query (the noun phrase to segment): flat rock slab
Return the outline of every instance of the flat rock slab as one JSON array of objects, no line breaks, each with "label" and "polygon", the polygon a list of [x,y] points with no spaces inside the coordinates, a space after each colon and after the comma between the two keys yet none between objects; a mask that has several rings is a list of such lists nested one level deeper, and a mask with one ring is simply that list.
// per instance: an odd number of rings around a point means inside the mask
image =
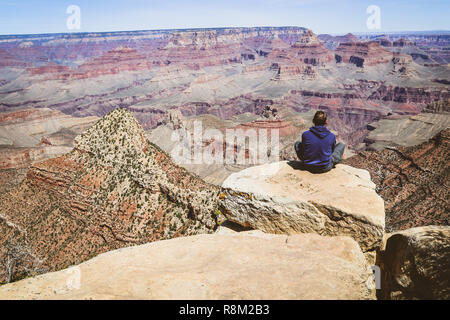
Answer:
[{"label": "flat rock slab", "polygon": [[314,232],[323,235],[344,235],[352,237],[359,243],[364,252],[373,251],[381,245],[385,223],[384,201],[375,191],[375,184],[371,181],[369,173],[365,170],[358,169],[345,165],[339,165],[331,171],[323,174],[313,174],[307,171],[295,169],[295,162],[278,162],[249,168],[233,174],[224,181],[221,196],[221,210],[228,219],[243,226],[264,231],[268,233],[281,233],[285,234],[308,233]]},{"label": "flat rock slab", "polygon": [[323,237],[316,234],[306,234],[290,236],[264,234],[260,230],[230,234],[201,235],[158,242],[117,250],[103,254],[76,267],[27,279],[0,287],[0,299],[189,299],[370,299],[374,299],[374,292],[371,288],[373,276],[367,267],[364,255],[356,242],[348,237]]}]

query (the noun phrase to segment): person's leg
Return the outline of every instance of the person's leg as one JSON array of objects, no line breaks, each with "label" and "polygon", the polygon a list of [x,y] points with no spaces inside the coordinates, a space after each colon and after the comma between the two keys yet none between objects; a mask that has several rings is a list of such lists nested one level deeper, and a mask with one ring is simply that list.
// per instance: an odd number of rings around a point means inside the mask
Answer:
[{"label": "person's leg", "polygon": [[303,159],[302,142],[298,141],[297,141],[294,146],[295,150],[297,155],[300,160],[304,160]]},{"label": "person's leg", "polygon": [[342,157],[345,149],[345,144],[343,143],[338,143],[335,147],[335,149],[333,153],[332,154],[331,158],[333,166],[341,162],[342,161]]}]

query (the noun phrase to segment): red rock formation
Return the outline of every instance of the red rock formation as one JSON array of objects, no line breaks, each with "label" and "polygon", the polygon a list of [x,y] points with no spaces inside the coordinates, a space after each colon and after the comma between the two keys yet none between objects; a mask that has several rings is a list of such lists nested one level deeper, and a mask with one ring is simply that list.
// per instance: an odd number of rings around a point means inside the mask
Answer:
[{"label": "red rock formation", "polygon": [[60,77],[67,80],[67,76],[78,79],[83,78],[91,78],[109,74],[118,74],[125,71],[137,71],[150,69],[151,65],[147,60],[146,56],[137,52],[137,50],[125,47],[119,47],[108,52],[104,55],[87,62],[82,65],[74,72],[68,75],[65,74]]},{"label": "red rock formation", "polygon": [[331,50],[335,50],[339,45],[341,43],[356,42],[360,42],[360,39],[354,35],[350,33],[347,34],[343,36],[334,36],[327,34],[322,34],[318,35],[318,39],[323,42],[326,47]]},{"label": "red rock formation", "polygon": [[317,78],[317,72],[316,67],[322,67],[333,61],[334,57],[330,50],[327,49],[317,38],[312,31],[309,30],[303,34],[297,42],[290,47],[283,46],[274,48],[267,56],[268,60],[272,62],[270,69],[276,71],[276,74],[273,80],[286,80],[298,78],[313,80]]},{"label": "red rock formation", "polygon": [[334,56],[332,52],[327,48],[323,44],[311,30],[308,30],[292,47],[296,53],[296,57],[303,61],[305,64],[309,64],[315,66],[323,66],[334,61]]},{"label": "red rock formation", "polygon": [[273,63],[271,66],[271,70],[277,71],[273,80],[286,80],[299,78],[306,79],[315,79],[317,76],[316,70],[312,66],[306,65],[300,62],[297,64],[292,63],[286,64]]},{"label": "red rock formation", "polygon": [[[58,147],[42,146],[43,147],[25,148],[2,148],[0,155],[0,170],[9,169],[28,168],[32,163],[37,162],[51,158],[57,155],[63,154],[70,150],[70,148],[60,147],[59,149]],[[4,181],[0,181],[0,185],[6,182]]]},{"label": "red rock formation", "polygon": [[263,57],[267,57],[272,51],[277,50],[285,50],[290,48],[289,44],[280,39],[278,36],[275,36],[271,38],[267,38],[259,37],[255,40],[255,43],[247,41],[246,43],[247,43],[251,48],[252,46],[259,56]]},{"label": "red rock formation", "polygon": [[50,74],[48,79],[57,79],[61,80],[94,78],[104,75],[117,74],[128,71],[137,71],[150,69],[152,66],[145,55],[138,53],[138,50],[120,46],[99,57],[93,59],[86,62],[74,70],[67,66],[58,65],[54,63],[45,66],[27,69],[33,75],[41,75]]},{"label": "red rock formation", "polygon": [[381,46],[386,47],[391,47],[393,46],[393,42],[388,38],[390,37],[386,37],[382,38],[378,40],[377,40],[380,44]]},{"label": "red rock formation", "polygon": [[415,44],[414,42],[406,40],[407,39],[402,38],[401,39],[394,41],[392,45],[394,47],[399,47],[414,46]]},{"label": "red rock formation", "polygon": [[164,47],[151,54],[151,58],[154,64],[158,65],[165,64],[176,64],[179,66],[191,69],[198,69],[209,66],[221,65],[240,62],[243,57],[241,54],[241,43],[239,37],[235,34],[220,34],[215,30],[204,30],[206,31],[184,32],[174,33],[171,37],[168,44]]},{"label": "red rock formation", "polygon": [[359,67],[369,66],[373,66],[379,64],[383,64],[388,63],[392,60],[393,54],[390,52],[382,48],[379,43],[371,41],[373,42],[349,43],[341,43],[337,49],[335,54],[335,58],[337,63],[352,63]]},{"label": "red rock formation", "polygon": [[0,113],[0,124],[2,125],[15,123],[19,123],[25,121],[38,120],[42,120],[50,117],[55,114],[59,113],[59,112],[47,109],[48,110],[38,109],[27,109],[23,110],[16,110],[18,111]]},{"label": "red rock formation", "polygon": [[358,37],[357,37],[351,33],[347,33],[346,35],[340,36],[333,36],[329,34],[322,34],[318,35],[318,39],[319,39],[324,42],[333,41],[341,43],[342,42],[358,42],[360,41]]},{"label": "red rock formation", "polygon": [[70,67],[56,64],[54,63],[50,63],[49,65],[33,68],[29,68],[28,71],[33,75],[41,75],[51,73],[49,74],[58,73],[67,73],[71,71]]},{"label": "red rock formation", "polygon": [[402,103],[427,104],[437,101],[446,100],[450,99],[450,94],[447,88],[434,88],[430,89],[426,88],[399,87],[380,85],[378,89],[371,94],[368,98],[370,100],[395,101],[393,102]]}]

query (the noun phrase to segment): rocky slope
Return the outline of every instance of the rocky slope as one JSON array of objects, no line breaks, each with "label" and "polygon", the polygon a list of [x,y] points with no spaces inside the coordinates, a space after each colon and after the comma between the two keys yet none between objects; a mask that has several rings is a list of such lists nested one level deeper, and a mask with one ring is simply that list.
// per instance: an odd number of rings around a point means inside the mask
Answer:
[{"label": "rocky slope", "polygon": [[[73,150],[66,155],[32,165],[22,183],[0,197],[0,222],[1,234],[0,259],[5,267],[0,270],[0,281],[14,280],[32,272],[53,271],[84,261],[104,252],[123,247],[186,235],[210,232],[216,228],[216,217],[214,213],[218,190],[181,168],[177,167],[165,153],[148,141],[142,128],[128,111],[120,109],[111,113],[75,139]],[[17,267],[10,270],[6,266],[17,250],[26,254],[27,259],[17,262]]]},{"label": "rocky slope", "polygon": [[421,113],[412,117],[398,116],[390,116],[377,122],[372,123],[367,127],[371,130],[365,141],[368,146],[367,150],[381,150],[386,147],[409,146],[414,146],[428,141],[441,131],[450,127],[450,115],[441,113]]},{"label": "rocky slope", "polygon": [[416,146],[406,147],[394,147],[380,151],[367,151],[345,160],[345,163],[356,167],[367,169],[371,174],[373,180],[377,186],[377,192],[384,198],[386,213],[386,230],[389,232],[427,225],[450,225],[449,214],[449,164],[448,160],[449,156],[450,130],[446,128],[428,141]]},{"label": "rocky slope", "polygon": [[374,290],[370,289],[371,276],[362,253],[356,242],[347,237],[323,237],[313,234],[306,234],[290,236],[265,234],[254,231],[223,235],[201,235],[158,242],[136,247],[123,249],[103,254],[76,267],[7,285],[0,287],[0,299],[178,299],[185,300],[206,299],[256,300],[289,299],[350,299],[354,300],[373,299]]}]

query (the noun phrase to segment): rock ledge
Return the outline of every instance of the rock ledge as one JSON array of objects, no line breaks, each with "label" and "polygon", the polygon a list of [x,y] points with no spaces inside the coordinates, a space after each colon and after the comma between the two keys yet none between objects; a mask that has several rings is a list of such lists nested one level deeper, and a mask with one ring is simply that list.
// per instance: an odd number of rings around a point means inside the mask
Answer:
[{"label": "rock ledge", "polygon": [[47,274],[0,287],[0,299],[179,299],[184,300],[213,299],[374,299],[374,290],[369,289],[372,277],[366,265],[364,256],[356,242],[348,237],[324,237],[314,234],[306,234],[290,236],[264,234],[260,230],[226,235],[201,235],[156,242],[140,246],[121,249],[103,254],[76,267],[61,271]]},{"label": "rock ledge", "polygon": [[384,229],[384,203],[382,199],[375,191],[375,185],[370,179],[370,174],[365,170],[358,169],[345,165],[339,165],[330,172],[323,174],[313,174],[309,172],[295,169],[296,162],[281,162],[252,167],[231,175],[223,184],[223,189],[221,194],[220,208],[228,220],[253,229],[257,229],[269,233],[281,234],[314,233],[331,236],[343,235],[352,237],[358,242],[364,252],[373,251],[381,245]]}]

